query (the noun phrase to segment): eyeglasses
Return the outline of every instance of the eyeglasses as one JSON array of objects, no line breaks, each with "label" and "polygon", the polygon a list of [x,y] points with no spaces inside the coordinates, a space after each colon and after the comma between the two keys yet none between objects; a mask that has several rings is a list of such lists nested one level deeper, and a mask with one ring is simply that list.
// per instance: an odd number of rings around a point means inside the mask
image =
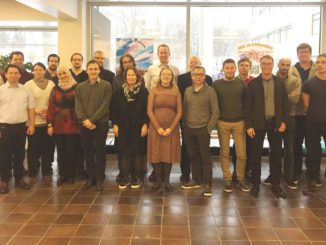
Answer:
[{"label": "eyeglasses", "polygon": [[269,62],[268,63],[266,62],[261,62],[261,65],[264,66],[273,66],[273,63]]}]

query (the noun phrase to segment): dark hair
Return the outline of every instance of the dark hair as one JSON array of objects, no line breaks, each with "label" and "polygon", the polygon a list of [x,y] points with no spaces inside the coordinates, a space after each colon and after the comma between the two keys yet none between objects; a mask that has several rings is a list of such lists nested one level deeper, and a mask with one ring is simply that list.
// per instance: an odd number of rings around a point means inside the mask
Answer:
[{"label": "dark hair", "polygon": [[238,67],[241,63],[248,62],[249,64],[250,69],[252,65],[252,61],[247,57],[244,57],[240,59],[237,64],[238,64]]},{"label": "dark hair", "polygon": [[83,58],[82,54],[75,52],[77,53],[73,53],[71,56],[70,61],[72,61],[73,57],[73,56],[78,55],[81,57],[81,58],[83,62]]},{"label": "dark hair", "polygon": [[230,59],[226,59],[223,63],[223,69],[225,65],[228,64],[232,64],[236,65],[235,61],[234,60],[229,58]]},{"label": "dark hair", "polygon": [[5,69],[4,71],[6,75],[10,67],[11,68],[16,68],[18,70],[21,75],[22,73],[22,72],[20,68],[16,65],[12,64],[8,64]]},{"label": "dark hair", "polygon": [[23,58],[24,61],[24,54],[20,51],[14,51],[10,53],[9,60],[11,61],[12,60],[14,55],[21,55]]},{"label": "dark hair", "polygon": [[274,64],[274,58],[272,56],[267,54],[267,55],[262,56],[260,60],[260,62],[264,59],[269,59],[273,61]]},{"label": "dark hair", "polygon": [[136,67],[128,67],[124,72],[124,80],[127,81],[127,78],[126,80],[128,70],[133,70],[135,73],[137,78],[137,82],[141,82],[141,74],[140,76],[139,72]]},{"label": "dark hair", "polygon": [[119,61],[120,65],[120,73],[124,74],[122,73],[124,73],[123,62],[123,58],[127,57],[131,59],[133,63],[133,66],[136,67],[136,63],[134,57],[130,54],[123,54],[125,55],[121,56]]},{"label": "dark hair", "polygon": [[312,52],[312,47],[307,43],[302,43],[298,45],[297,50],[297,54],[300,49],[304,49],[308,48],[311,54]]},{"label": "dark hair", "polygon": [[93,64],[97,64],[100,70],[100,65],[96,60],[92,59],[93,60],[88,61],[86,66],[86,70],[87,69],[89,65]]},{"label": "dark hair", "polygon": [[56,54],[51,54],[49,55],[48,56],[47,61],[49,62],[51,57],[56,58],[58,58],[58,62],[60,62],[60,57]]},{"label": "dark hair", "polygon": [[46,68],[44,64],[40,62],[38,62],[34,64],[32,68],[32,71],[34,71],[35,66],[39,66],[43,68],[45,71],[46,69]]},{"label": "dark hair", "polygon": [[170,53],[170,49],[168,45],[166,44],[160,44],[157,49],[157,54],[159,51],[159,50],[161,47],[168,48],[169,53]]}]

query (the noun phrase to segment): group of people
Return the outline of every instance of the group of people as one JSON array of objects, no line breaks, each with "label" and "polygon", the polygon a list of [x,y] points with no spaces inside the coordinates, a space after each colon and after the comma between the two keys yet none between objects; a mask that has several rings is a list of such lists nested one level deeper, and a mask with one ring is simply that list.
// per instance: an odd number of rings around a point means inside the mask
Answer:
[{"label": "group of people", "polygon": [[[314,192],[321,183],[319,175],[321,158],[320,139],[326,135],[326,116],[323,107],[326,97],[326,54],[320,54],[315,63],[311,59],[312,50],[309,44],[303,43],[296,47],[299,61],[293,66],[290,58],[280,58],[277,74],[273,76],[274,60],[269,54],[260,58],[261,73],[257,78],[250,76],[251,61],[244,56],[237,63],[232,59],[226,59],[223,63],[224,78],[213,82],[197,56],[189,58],[189,72],[179,75],[179,69],[169,63],[170,49],[165,43],[158,46],[157,53],[159,64],[151,65],[143,77],[137,69],[134,58],[129,54],[122,55],[117,74],[103,68],[104,52],[96,51],[86,66],[86,70],[82,70],[83,56],[75,52],[71,57],[72,68],[59,66],[60,58],[57,54],[48,55],[48,69],[40,62],[33,64],[32,74],[23,69],[24,55],[18,51],[12,52],[9,64],[2,75],[3,84],[0,88],[0,193],[9,193],[8,183],[13,174],[17,188],[29,189],[31,183],[23,179],[26,133],[28,142],[27,158],[29,178],[34,180],[40,168],[44,179],[51,179],[55,145],[56,146],[59,175],[58,184],[73,184],[77,174],[85,172],[86,179],[83,189],[95,188],[100,192],[104,187],[106,156],[106,142],[110,119],[115,139],[114,143],[117,154],[119,173],[116,180],[120,189],[141,187],[149,162],[154,168],[148,178],[154,190],[174,191],[169,179],[173,163],[180,163],[182,189],[203,188],[203,195],[208,197],[212,195],[213,176],[210,155],[210,141],[212,129],[217,129],[220,146],[220,157],[225,193],[233,192],[233,183],[244,192],[250,192],[251,196],[258,197],[261,178],[261,156],[266,133],[269,142],[270,174],[263,184],[270,185],[275,197],[286,198],[286,193],[280,186],[283,171],[285,182],[290,189],[297,189],[302,172],[302,146],[304,139],[307,150],[306,164],[308,181],[303,194]],[[230,168],[230,152],[232,153],[233,173]],[[284,164],[282,165],[282,144],[284,144]],[[250,178],[253,187],[248,186],[246,178]],[[234,150],[230,151],[231,136]],[[181,128],[182,145],[180,141],[180,132]]]}]

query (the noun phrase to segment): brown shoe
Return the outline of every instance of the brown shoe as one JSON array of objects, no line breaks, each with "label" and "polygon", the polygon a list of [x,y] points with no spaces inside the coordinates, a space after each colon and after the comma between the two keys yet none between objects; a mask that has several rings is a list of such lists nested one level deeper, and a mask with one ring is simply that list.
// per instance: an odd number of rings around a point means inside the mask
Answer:
[{"label": "brown shoe", "polygon": [[8,183],[6,182],[1,182],[0,189],[0,194],[5,194],[9,192]]}]

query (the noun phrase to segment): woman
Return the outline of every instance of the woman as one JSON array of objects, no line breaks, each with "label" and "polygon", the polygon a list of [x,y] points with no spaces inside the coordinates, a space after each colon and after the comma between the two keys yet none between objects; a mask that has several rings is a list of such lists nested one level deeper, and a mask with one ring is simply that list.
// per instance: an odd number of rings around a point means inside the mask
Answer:
[{"label": "woman", "polygon": [[180,162],[180,135],[178,125],[182,115],[182,105],[180,92],[174,83],[173,71],[169,68],[164,68],[160,71],[158,86],[152,89],[149,95],[148,101],[147,112],[150,120],[149,129],[148,143],[147,145],[148,161],[153,163],[156,176],[156,180],[152,189],[156,191],[161,188],[162,179],[164,181],[165,191],[173,191],[173,188],[169,182],[170,175],[173,162]]},{"label": "woman", "polygon": [[66,182],[69,184],[73,184],[75,179],[75,174],[77,150],[77,146],[79,141],[78,126],[78,122],[75,111],[75,91],[77,83],[73,78],[68,68],[64,67],[59,67],[57,71],[58,79],[58,85],[52,89],[47,117],[48,127],[48,135],[53,136],[54,134],[57,148],[57,158],[59,174],[59,178],[57,184],[59,185]]},{"label": "woman", "polygon": [[121,169],[123,178],[119,185],[119,189],[124,189],[130,185],[130,176],[131,178],[131,188],[139,188],[141,185],[142,157],[146,152],[146,138],[148,126],[148,119],[146,109],[148,93],[146,88],[141,85],[141,78],[136,68],[134,67],[129,67],[125,70],[125,74],[124,76],[125,82],[120,89],[116,92],[114,100],[112,119],[113,127],[113,131],[115,135],[115,144],[117,152],[121,157]]},{"label": "woman", "polygon": [[32,135],[28,135],[28,144],[27,157],[28,169],[29,177],[35,180],[39,170],[40,165],[41,163],[42,176],[44,180],[51,180],[51,139],[47,133],[47,123],[46,118],[48,109],[50,94],[52,89],[55,85],[52,81],[45,79],[46,68],[43,63],[38,62],[31,68],[35,77],[24,84],[30,90],[34,97],[35,101],[35,133]]}]

